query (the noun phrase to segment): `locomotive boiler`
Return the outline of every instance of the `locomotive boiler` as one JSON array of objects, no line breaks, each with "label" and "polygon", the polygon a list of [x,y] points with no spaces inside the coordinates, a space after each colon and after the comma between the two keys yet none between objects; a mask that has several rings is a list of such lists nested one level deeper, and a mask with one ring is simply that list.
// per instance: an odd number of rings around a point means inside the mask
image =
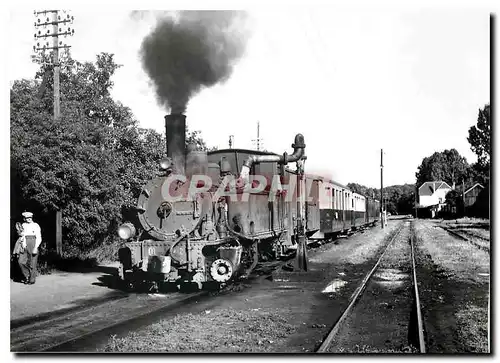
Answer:
[{"label": "locomotive boiler", "polygon": [[[237,276],[247,276],[261,258],[276,258],[297,244],[300,236],[305,235],[306,221],[306,203],[296,199],[287,201],[286,192],[298,193],[305,186],[302,179],[305,156],[304,136],[296,134],[292,154],[280,154],[239,149],[221,150],[209,153],[185,146],[186,117],[182,114],[165,115],[167,147],[167,157],[160,161],[160,174],[145,185],[138,199],[137,212],[138,226],[128,222],[119,227],[118,234],[125,242],[118,252],[120,263],[120,278],[130,286],[152,281],[157,286],[194,286],[200,288],[206,285],[226,283]],[[299,181],[296,189],[288,190],[282,182],[287,175],[299,175]],[[291,171],[285,166],[294,162],[298,165],[296,171]],[[256,182],[254,175],[262,176]]]}]

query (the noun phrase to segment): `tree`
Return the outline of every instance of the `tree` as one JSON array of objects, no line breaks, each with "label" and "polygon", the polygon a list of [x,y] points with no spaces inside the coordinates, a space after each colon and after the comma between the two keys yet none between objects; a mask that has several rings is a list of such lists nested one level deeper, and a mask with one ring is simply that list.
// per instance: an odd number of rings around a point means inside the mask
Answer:
[{"label": "tree", "polygon": [[348,183],[347,186],[350,189],[354,192],[364,196],[367,197],[378,199],[380,199],[380,189],[372,188],[368,187],[355,183]]},{"label": "tree", "polygon": [[490,105],[488,104],[484,106],[483,110],[480,109],[476,126],[472,126],[469,130],[469,136],[467,139],[471,146],[472,151],[478,156],[478,161],[472,165],[471,171],[471,175],[473,179],[487,187],[489,185],[490,173],[491,143],[491,132],[490,125],[491,127],[490,114]]},{"label": "tree", "polygon": [[[95,63],[81,63],[71,59],[61,71],[61,118],[54,122],[52,114],[52,75],[42,67],[33,80],[15,81],[11,89],[11,171],[12,213],[16,215],[26,208],[39,212],[39,218],[58,210],[64,212],[62,221],[64,240],[72,242],[63,246],[66,252],[75,249],[84,250],[114,239],[117,226],[121,223],[122,205],[133,205],[146,179],[154,175],[157,169],[157,162],[165,153],[165,142],[156,131],[140,129],[129,108],[111,98],[110,89],[113,85],[111,78],[118,67],[111,54],[99,54]],[[46,82],[47,92],[38,92],[44,73],[50,79]]]},{"label": "tree", "polygon": [[205,142],[201,137],[201,131],[197,130],[190,132],[187,127],[186,130],[186,146],[190,144],[194,144],[196,150],[208,151],[208,148]]},{"label": "tree", "polygon": [[[410,214],[414,206],[413,202],[415,197],[415,185],[406,184],[404,185],[397,185],[384,187],[384,195],[385,209],[392,214]],[[354,192],[371,198],[380,199],[380,189],[367,187],[356,183],[348,183],[346,186]]]},{"label": "tree", "polygon": [[491,151],[491,132],[490,125],[491,127],[490,114],[490,105],[486,104],[483,109],[479,109],[477,124],[469,129],[469,136],[467,139],[471,146],[472,151],[478,156],[478,163],[482,165],[489,165],[490,161]]},{"label": "tree", "polygon": [[451,190],[446,194],[445,199],[447,205],[453,208],[456,208],[456,211],[462,211],[463,207],[462,190],[462,192],[460,192],[456,190]]},{"label": "tree", "polygon": [[427,181],[444,181],[452,185],[467,179],[470,172],[470,167],[465,158],[460,155],[456,149],[452,149],[441,152],[436,152],[432,155],[423,159],[421,164],[418,168],[418,172],[416,173],[417,183],[418,187]]}]

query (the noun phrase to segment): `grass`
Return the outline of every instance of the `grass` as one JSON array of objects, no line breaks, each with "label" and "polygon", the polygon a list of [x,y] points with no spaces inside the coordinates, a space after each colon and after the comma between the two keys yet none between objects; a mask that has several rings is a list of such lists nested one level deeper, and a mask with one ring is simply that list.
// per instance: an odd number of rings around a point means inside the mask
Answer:
[{"label": "grass", "polygon": [[337,264],[347,263],[352,264],[361,264],[372,259],[375,253],[384,243],[389,238],[394,235],[396,226],[400,223],[404,223],[399,221],[392,221],[388,226],[388,228],[381,229],[380,224],[370,228],[370,238],[368,242],[365,233],[356,234],[352,236],[347,240],[335,245],[327,244],[321,247],[317,250],[318,256],[317,258],[315,253],[310,253],[309,260],[312,262],[318,262],[319,260],[328,259]]},{"label": "grass", "polygon": [[53,270],[70,271],[75,271],[87,269],[95,267],[101,264],[117,261],[117,253],[120,243],[115,241],[87,250],[89,251],[82,251],[76,248],[69,247],[64,250],[62,256],[59,256],[54,250],[48,251],[42,243],[38,261],[38,273],[43,275],[50,274]]},{"label": "grass", "polygon": [[463,340],[467,342],[472,353],[488,353],[488,311],[487,307],[481,307],[471,304],[466,304],[462,309],[458,311],[456,315],[460,328],[459,333]]},{"label": "grass", "polygon": [[430,224],[425,222],[420,222],[415,224],[418,240],[417,245],[432,257],[434,263],[451,272],[458,278],[469,279],[473,281],[480,282],[480,277],[478,277],[478,272],[489,272],[490,268],[490,255],[486,252],[479,249],[470,243],[454,238],[445,231]]},{"label": "grass", "polygon": [[382,229],[379,224],[375,227],[372,228],[370,236],[373,243],[366,243],[366,241],[363,237],[360,244],[356,243],[358,239],[354,238],[346,247],[351,251],[344,258],[347,263],[360,264],[372,259],[376,252],[384,243],[386,241],[393,237],[396,232],[398,222],[399,223],[405,223],[403,222],[395,221],[393,225],[386,227]]},{"label": "grass", "polygon": [[463,227],[468,228],[466,227],[471,227],[489,229],[490,227],[490,220],[488,219],[475,218],[463,217],[464,218],[453,219],[444,221],[442,222],[450,226]]},{"label": "grass", "polygon": [[229,308],[230,309],[206,311],[196,314],[178,315],[171,319],[161,321],[137,332],[133,332],[124,337],[112,336],[102,351],[107,352],[144,352],[201,353],[234,353],[257,352],[273,352],[278,342],[286,338],[295,331],[295,327],[289,324],[279,309],[268,310],[250,309],[242,311]]}]

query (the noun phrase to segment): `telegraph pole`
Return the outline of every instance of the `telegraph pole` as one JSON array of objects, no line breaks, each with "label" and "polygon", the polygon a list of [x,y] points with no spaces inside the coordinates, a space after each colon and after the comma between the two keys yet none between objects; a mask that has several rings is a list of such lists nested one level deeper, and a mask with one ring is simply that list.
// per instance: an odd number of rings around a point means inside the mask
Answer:
[{"label": "telegraph pole", "polygon": [[[59,49],[69,49],[70,45],[64,44],[60,39],[61,36],[65,37],[74,35],[74,29],[66,25],[73,23],[74,18],[68,12],[57,10],[44,10],[42,11],[33,11],[37,19],[34,24],[37,31],[34,35],[36,43],[33,47],[34,52],[40,55],[39,62],[44,62],[45,51],[52,51],[53,81],[53,116],[56,121],[60,119],[60,66],[59,57],[60,59]],[[62,255],[62,214],[60,210],[56,210],[56,250],[57,254]],[[47,40],[52,36],[52,44]],[[33,60],[37,61],[36,56]],[[65,29],[62,27],[68,27]]]},{"label": "telegraph pole", "polygon": [[[465,199],[465,187],[464,178],[462,181],[462,195],[463,211],[463,216],[465,217],[466,212]],[[457,210],[458,212],[458,207]]]},{"label": "telegraph pole", "polygon": [[414,201],[415,205],[415,218],[418,218],[418,202],[417,198],[418,194],[418,190],[417,183],[415,183],[415,203]]},{"label": "telegraph pole", "polygon": [[260,150],[260,123],[258,120],[257,125],[257,150]]},{"label": "telegraph pole", "polygon": [[257,139],[251,141],[257,142],[256,143],[256,149],[259,150],[260,150],[261,146],[262,146],[261,141],[263,141],[260,137],[260,123],[258,120],[257,125]]},{"label": "telegraph pole", "polygon": [[[38,20],[34,23],[35,28],[39,29],[34,35],[35,40],[39,40],[33,47],[34,52],[44,55],[46,51],[52,50],[53,82],[54,82],[53,93],[54,97],[53,108],[54,119],[57,120],[60,118],[60,74],[59,49],[69,49],[70,45],[64,44],[60,39],[61,36],[65,37],[74,35],[74,30],[66,24],[73,24],[74,17],[67,12],[63,12],[67,17],[61,16],[61,10],[44,10],[33,12]],[[52,46],[48,40],[52,36]],[[66,25],[67,28],[63,30]]]},{"label": "telegraph pole", "polygon": [[381,162],[380,167],[381,175],[380,173],[381,182],[380,201],[380,206],[381,224],[381,228],[384,229],[384,224],[385,224],[383,212],[383,168],[383,149],[381,149]]},{"label": "telegraph pole", "polygon": [[58,33],[57,10],[52,13],[53,21],[53,54],[54,76],[54,85],[53,89],[54,99],[54,119],[57,120],[60,118],[60,66],[59,62]]}]

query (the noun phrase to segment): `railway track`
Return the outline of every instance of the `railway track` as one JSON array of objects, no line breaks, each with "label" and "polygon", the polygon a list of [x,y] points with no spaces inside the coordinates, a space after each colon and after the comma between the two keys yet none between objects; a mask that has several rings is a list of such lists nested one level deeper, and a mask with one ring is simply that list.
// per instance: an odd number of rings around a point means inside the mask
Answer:
[{"label": "railway track", "polygon": [[[130,326],[144,325],[148,320],[152,321],[154,317],[174,309],[195,299],[213,294],[209,291],[202,291],[197,293],[186,294],[179,292],[164,294],[151,294],[118,292],[88,303],[65,309],[57,310],[53,312],[11,321],[11,352],[22,353],[29,352],[76,351],[92,345],[91,341],[99,341],[98,337],[104,336],[109,337],[112,331],[120,331],[131,330]],[[258,279],[269,277],[273,271],[290,262],[290,257],[281,261],[265,262],[258,265],[255,271]],[[220,291],[231,291],[231,284]],[[244,283],[247,279],[238,281]]]},{"label": "railway track", "polygon": [[[32,352],[57,352],[85,351],[109,337],[114,332],[128,331],[155,321],[155,316],[159,316],[191,301],[214,293],[209,291],[202,291],[196,293],[186,294],[178,292],[165,294],[149,294],[118,292],[92,302],[42,315],[11,321],[11,352],[21,353]],[[280,261],[264,262],[259,264],[254,271],[257,279],[269,278],[275,270],[279,269],[293,261],[293,256],[289,257]],[[315,250],[317,246],[311,245],[308,249]],[[231,291],[231,287],[229,286],[220,291],[226,290]],[[247,279],[238,281],[244,283]]]},{"label": "railway track", "polygon": [[[279,260],[258,262],[258,264],[252,273],[259,276],[261,279],[272,278],[274,272],[283,269],[289,271],[295,270],[294,262],[295,263],[296,254],[295,250],[285,257],[283,257]],[[348,238],[361,232],[361,233],[374,227],[374,223],[352,230],[350,230],[332,237],[330,239],[321,241],[313,241],[307,244],[307,253],[313,253],[318,250],[323,246],[330,244],[338,244],[340,240]],[[245,282],[245,279],[243,279],[237,282]]]},{"label": "railway track", "polygon": [[418,288],[418,283],[416,271],[415,254],[415,233],[413,229],[413,224],[410,224],[410,232],[411,259],[412,267],[412,279],[414,298],[414,308],[416,312],[417,317],[417,328],[418,344],[420,353],[426,353],[426,349],[424,333],[424,327],[421,308],[419,291]]},{"label": "railway track", "polygon": [[[442,226],[438,226],[450,234],[456,237],[473,245],[479,249],[484,251],[488,253],[490,253],[490,247],[480,244],[474,241],[469,237],[468,237],[466,232],[461,233],[453,230],[448,227]],[[489,241],[489,240],[481,236],[474,235],[471,237],[479,238],[485,241]]]},{"label": "railway track", "polygon": [[109,336],[109,331],[125,329],[131,325],[143,324],[155,317],[208,294],[206,291],[190,294],[175,293],[166,295],[156,294],[139,295],[135,294],[124,294],[120,296],[116,296],[98,303],[39,318],[35,318],[11,324],[11,352],[22,353],[26,352],[71,351],[76,351],[83,341],[104,335]]},{"label": "railway track", "polygon": [[[326,337],[316,351],[316,353],[328,353],[335,345],[337,339],[347,320],[353,317],[355,309],[359,309],[360,302],[363,298],[374,276],[383,264],[396,240],[400,239],[402,233],[407,227],[408,223],[402,223],[391,238],[373,267],[365,276],[358,287],[352,295],[346,308],[331,329]],[[412,287],[411,296],[412,296],[410,321],[408,325],[408,336],[412,346],[417,347],[417,351],[421,353],[426,353],[426,349],[424,333],[424,327],[421,310],[415,262],[413,222],[411,222],[409,230],[410,234],[409,240],[410,252],[411,278]],[[374,324],[384,325],[385,321],[378,321]],[[373,301],[367,305],[374,305]],[[368,299],[371,297],[364,297]]]}]

